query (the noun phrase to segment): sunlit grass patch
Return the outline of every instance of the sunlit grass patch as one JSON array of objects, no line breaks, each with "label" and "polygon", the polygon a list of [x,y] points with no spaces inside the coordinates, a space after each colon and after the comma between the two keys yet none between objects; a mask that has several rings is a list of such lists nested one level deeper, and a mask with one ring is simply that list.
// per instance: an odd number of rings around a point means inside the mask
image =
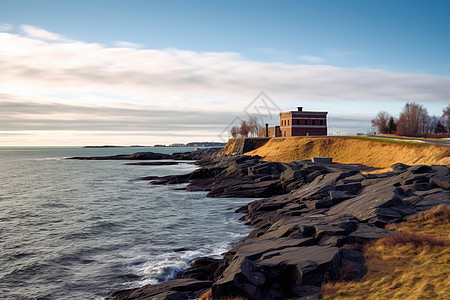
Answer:
[{"label": "sunlit grass patch", "polygon": [[398,139],[378,138],[378,137],[358,136],[347,136],[341,138],[346,139],[353,139],[369,141],[375,142],[379,142],[393,144],[409,145],[410,146],[420,147],[429,146],[429,144],[422,142],[413,141]]},{"label": "sunlit grass patch", "polygon": [[[441,206],[429,211],[400,224],[389,226],[403,232],[379,240],[367,246],[364,252],[368,272],[362,280],[357,282],[343,282],[324,284],[322,291],[325,299],[449,299],[450,291],[450,241],[449,237],[450,229],[450,206]],[[436,229],[432,230],[433,225]]]}]

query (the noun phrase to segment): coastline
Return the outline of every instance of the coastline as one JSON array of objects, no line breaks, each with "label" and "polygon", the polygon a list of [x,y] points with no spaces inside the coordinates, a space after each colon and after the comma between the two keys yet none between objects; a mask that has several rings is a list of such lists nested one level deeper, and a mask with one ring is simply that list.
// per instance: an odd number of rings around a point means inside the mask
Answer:
[{"label": "coastline", "polygon": [[244,239],[227,252],[221,260],[202,258],[191,261],[191,268],[178,274],[177,279],[160,284],[112,293],[107,299],[166,299],[170,298],[185,299],[198,297],[209,290],[214,299],[239,296],[254,299],[269,299],[309,297],[308,299],[321,299],[320,287],[323,282],[338,280],[340,269],[350,266],[353,279],[360,278],[365,274],[364,258],[360,252],[354,249],[356,245],[389,235],[392,231],[384,230],[384,225],[404,220],[408,217],[441,204],[449,204],[449,169],[445,166],[411,166],[396,164],[392,166],[393,171],[380,174],[361,174],[365,169],[361,166],[337,164],[323,165],[305,161],[287,163],[265,162],[257,156],[218,156],[211,151],[196,161],[201,168],[189,174],[151,178],[151,184],[166,184],[186,182],[188,191],[208,191],[208,197],[256,197],[264,199],[251,202],[237,211],[247,214],[241,219],[254,230]]}]

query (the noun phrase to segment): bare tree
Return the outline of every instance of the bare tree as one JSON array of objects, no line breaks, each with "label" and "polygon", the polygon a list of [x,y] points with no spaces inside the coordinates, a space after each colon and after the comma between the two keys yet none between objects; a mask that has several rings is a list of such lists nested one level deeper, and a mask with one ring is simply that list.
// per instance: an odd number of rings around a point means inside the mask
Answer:
[{"label": "bare tree", "polygon": [[430,116],[429,119],[427,126],[426,132],[424,133],[429,134],[427,133],[431,134],[436,133],[436,129],[438,125],[440,122],[439,118],[435,116]]},{"label": "bare tree", "polygon": [[405,136],[414,136],[414,137],[422,135],[426,133],[427,128],[429,120],[429,116],[427,110],[421,105],[413,102],[411,103],[406,103],[401,114],[397,123],[397,134]]},{"label": "bare tree", "polygon": [[444,110],[443,108],[442,122],[443,124],[446,128],[447,132],[450,132],[450,105],[448,105]]},{"label": "bare tree", "polygon": [[239,134],[239,130],[241,129],[237,126],[232,126],[234,127],[231,127],[230,131],[230,135],[234,138],[236,138]]},{"label": "bare tree", "polygon": [[251,117],[247,123],[249,127],[249,130],[250,136],[257,137],[259,134],[262,127],[258,122],[256,118],[257,117]]},{"label": "bare tree", "polygon": [[376,127],[377,128],[379,133],[382,134],[390,133],[389,132],[389,121],[391,117],[388,112],[382,111],[380,112],[379,112],[375,118],[371,120],[372,126]]},{"label": "bare tree", "polygon": [[241,123],[241,125],[239,129],[239,132],[240,136],[244,137],[248,137],[249,131],[250,133],[250,128],[247,122],[248,121],[243,120]]}]

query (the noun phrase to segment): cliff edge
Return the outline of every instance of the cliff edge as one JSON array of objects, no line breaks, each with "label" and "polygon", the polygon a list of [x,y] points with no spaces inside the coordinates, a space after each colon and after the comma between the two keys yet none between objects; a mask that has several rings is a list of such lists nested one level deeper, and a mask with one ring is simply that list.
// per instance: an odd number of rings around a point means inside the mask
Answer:
[{"label": "cliff edge", "polygon": [[[261,146],[245,153],[247,155],[259,155],[264,161],[283,162],[288,162],[307,159],[314,157],[333,157],[333,162],[345,164],[357,164],[377,168],[388,168],[394,164],[399,163],[410,165],[445,165],[450,168],[450,148],[448,147],[427,144],[422,142],[415,142],[379,139],[366,137],[289,137],[287,138],[273,138]],[[232,141],[229,141],[229,147],[232,147]]]}]

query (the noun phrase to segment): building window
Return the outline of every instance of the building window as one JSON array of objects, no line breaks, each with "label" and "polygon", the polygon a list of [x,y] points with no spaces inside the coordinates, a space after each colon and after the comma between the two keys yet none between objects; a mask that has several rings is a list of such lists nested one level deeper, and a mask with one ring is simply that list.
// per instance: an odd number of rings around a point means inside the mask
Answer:
[{"label": "building window", "polygon": [[320,125],[323,125],[323,120],[320,120]]},{"label": "building window", "polygon": [[305,120],[305,125],[308,125],[308,122],[309,121]]},{"label": "building window", "polygon": [[289,121],[288,119],[287,124],[289,127]]},{"label": "building window", "polygon": [[315,120],[312,120],[312,125],[315,125]]},{"label": "building window", "polygon": [[286,137],[286,131],[284,131],[284,137]]}]

